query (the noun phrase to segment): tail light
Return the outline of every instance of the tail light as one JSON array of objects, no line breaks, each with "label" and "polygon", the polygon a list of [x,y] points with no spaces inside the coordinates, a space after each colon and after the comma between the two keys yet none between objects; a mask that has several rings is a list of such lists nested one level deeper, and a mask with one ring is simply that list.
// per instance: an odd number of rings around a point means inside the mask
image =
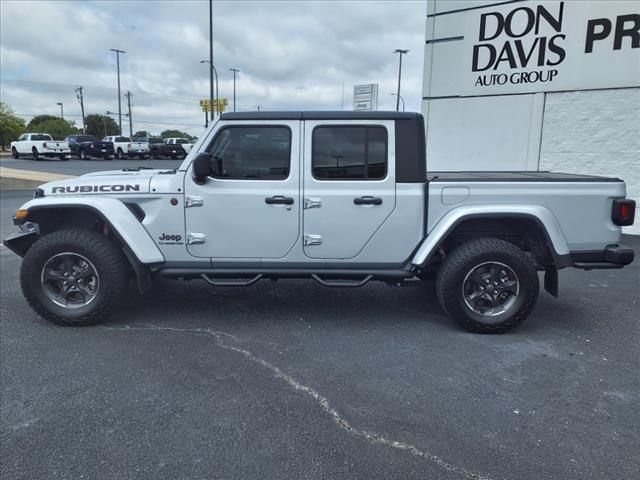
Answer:
[{"label": "tail light", "polygon": [[636,203],[634,200],[626,199],[617,199],[613,201],[612,218],[614,224],[621,226],[629,226],[633,224],[635,215]]},{"label": "tail light", "polygon": [[43,144],[43,148],[46,148],[47,147],[47,143],[45,141]]},{"label": "tail light", "polygon": [[90,146],[92,149],[95,148],[95,144],[92,143]]},{"label": "tail light", "polygon": [[128,144],[127,147],[129,149],[133,146],[130,144]]}]

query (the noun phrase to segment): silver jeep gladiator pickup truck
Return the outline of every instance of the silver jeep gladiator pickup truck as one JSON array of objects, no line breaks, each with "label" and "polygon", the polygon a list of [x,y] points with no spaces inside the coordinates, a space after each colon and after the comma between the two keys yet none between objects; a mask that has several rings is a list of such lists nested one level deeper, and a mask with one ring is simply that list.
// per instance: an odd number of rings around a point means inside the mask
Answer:
[{"label": "silver jeep gladiator pickup truck", "polygon": [[396,287],[433,279],[443,310],[463,327],[474,332],[503,332],[521,323],[531,313],[539,292],[538,271],[543,273],[545,289],[556,297],[558,293],[558,270],[568,267],[584,269],[620,268],[633,261],[634,251],[620,244],[621,226],[633,224],[636,202],[626,199],[625,183],[620,179],[545,172],[426,172],[424,120],[420,114],[389,112],[294,112],[225,113],[205,132],[177,170],[134,168],[90,174],[42,185],[33,198],[16,212],[14,222],[22,231],[6,239],[4,244],[23,258],[20,283],[28,303],[44,318],[61,325],[86,325],[100,321],[120,302],[131,277],[143,293],[156,278],[202,279],[214,286],[248,286],[261,279],[310,278],[327,287],[359,287],[374,279]]}]

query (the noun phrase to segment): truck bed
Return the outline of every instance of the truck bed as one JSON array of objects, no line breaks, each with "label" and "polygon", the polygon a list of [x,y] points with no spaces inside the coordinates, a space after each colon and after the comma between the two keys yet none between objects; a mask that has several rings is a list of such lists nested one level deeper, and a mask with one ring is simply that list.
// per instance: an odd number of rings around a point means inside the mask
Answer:
[{"label": "truck bed", "polygon": [[428,172],[427,176],[428,182],[538,182],[623,182],[620,178],[553,172],[515,171],[511,172],[501,171],[477,171],[455,172]]}]

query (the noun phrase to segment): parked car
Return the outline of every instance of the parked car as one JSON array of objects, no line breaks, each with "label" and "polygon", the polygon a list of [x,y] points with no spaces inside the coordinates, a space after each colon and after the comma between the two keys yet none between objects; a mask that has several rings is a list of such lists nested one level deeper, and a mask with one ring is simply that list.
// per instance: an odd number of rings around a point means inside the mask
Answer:
[{"label": "parked car", "polygon": [[82,160],[86,160],[95,157],[107,159],[112,159],[114,155],[114,148],[112,142],[98,141],[94,136],[88,135],[72,135],[64,139],[68,142],[71,153],[79,156]]},{"label": "parked car", "polygon": [[558,270],[569,267],[584,269],[620,268],[633,262],[634,250],[621,244],[621,227],[634,224],[635,202],[626,198],[625,182],[616,178],[544,172],[426,172],[425,124],[421,114],[397,112],[249,112],[223,114],[207,131],[197,150],[175,170],[130,169],[90,174],[42,185],[34,198],[20,207],[13,219],[22,231],[6,239],[3,244],[22,257],[21,284],[26,299],[38,315],[63,326],[97,323],[121,302],[130,276],[134,276],[141,291],[148,289],[154,278],[202,279],[214,286],[250,286],[261,279],[310,278],[326,287],[359,287],[374,279],[395,286],[433,280],[442,309],[465,329],[476,332],[502,333],[522,323],[532,311],[539,293],[538,272],[544,272],[544,287],[553,297],[559,294]]},{"label": "parked car", "polygon": [[141,141],[133,142],[129,137],[119,136],[107,136],[102,139],[103,142],[107,142],[112,144],[117,158],[120,159],[136,157],[142,159],[146,159],[150,157],[149,145],[146,141]]},{"label": "parked car", "polygon": [[149,143],[150,153],[150,157],[157,159],[167,157],[174,159],[186,157],[191,148],[188,140],[183,138],[171,138],[163,139],[160,137],[149,137],[144,140]]},{"label": "parked car", "polygon": [[39,160],[43,157],[55,157],[61,160],[68,160],[70,153],[69,144],[65,141],[54,141],[50,134],[42,133],[26,133],[21,135],[18,139],[10,144],[13,158],[17,159],[22,155],[31,155],[34,160]]},{"label": "parked car", "polygon": [[[163,138],[159,137],[148,137],[143,140],[148,142],[150,153],[150,157],[156,159],[162,158],[163,157],[168,156],[165,151],[165,144]],[[136,140],[142,140],[141,138]]]},{"label": "parked car", "polygon": [[177,138],[166,138],[165,143],[168,151],[172,159],[180,158],[184,158],[190,151],[192,146],[187,138]]}]

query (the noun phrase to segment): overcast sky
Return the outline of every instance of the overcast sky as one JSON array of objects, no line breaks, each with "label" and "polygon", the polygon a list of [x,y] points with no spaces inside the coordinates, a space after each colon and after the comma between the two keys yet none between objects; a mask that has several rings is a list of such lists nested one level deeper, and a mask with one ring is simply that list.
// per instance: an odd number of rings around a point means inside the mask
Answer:
[{"label": "overcast sky", "polygon": [[[208,1],[103,1],[97,2],[63,1],[36,2],[0,0],[0,92],[2,99],[27,120],[34,114],[59,114],[58,102],[63,102],[65,116],[80,125],[80,108],[74,92],[76,86],[84,86],[86,114],[117,110],[116,69],[114,47],[126,51],[121,57],[121,81],[123,92],[130,90],[133,95],[133,129],[157,133],[167,128],[179,128],[197,136],[202,130],[204,119],[197,100],[208,97],[209,85],[208,67],[198,62],[208,58]],[[214,61],[220,78],[220,96],[232,99],[232,66],[241,71],[237,79],[237,110],[255,110],[257,105],[266,110],[301,109],[340,109],[344,82],[344,109],[352,109],[353,84],[379,83],[379,109],[394,109],[398,59],[392,52],[398,47],[412,50],[403,60],[402,92],[407,110],[420,111],[426,1],[259,1],[226,1],[214,0]],[[123,132],[129,131],[123,118]]]}]

